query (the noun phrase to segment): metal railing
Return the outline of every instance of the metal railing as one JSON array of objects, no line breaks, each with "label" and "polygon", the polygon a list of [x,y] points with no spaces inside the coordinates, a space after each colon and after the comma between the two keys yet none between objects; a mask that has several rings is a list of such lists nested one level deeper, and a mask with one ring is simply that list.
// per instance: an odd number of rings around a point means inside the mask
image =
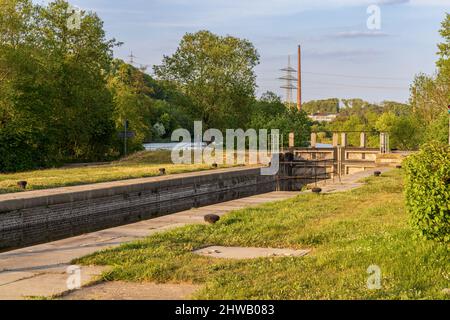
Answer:
[{"label": "metal railing", "polygon": [[[286,181],[312,181],[305,184],[313,183],[316,185],[320,181],[332,180],[334,183],[336,176],[341,182],[341,177],[336,171],[337,166],[339,165],[337,161],[333,159],[316,159],[312,160],[303,160],[285,161],[281,161],[280,164],[282,171],[278,176],[279,182],[279,186]],[[310,173],[304,173],[300,175],[296,174],[296,169],[300,169],[300,171],[306,172],[310,171]]]}]

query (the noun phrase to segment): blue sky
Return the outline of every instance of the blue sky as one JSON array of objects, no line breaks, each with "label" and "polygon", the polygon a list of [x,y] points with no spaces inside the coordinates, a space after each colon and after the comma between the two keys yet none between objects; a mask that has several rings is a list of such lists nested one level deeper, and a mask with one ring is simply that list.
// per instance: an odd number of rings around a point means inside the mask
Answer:
[{"label": "blue sky", "polygon": [[[296,61],[297,44],[301,44],[303,52],[303,100],[320,99],[332,97],[345,98],[359,97],[374,102],[385,100],[407,101],[409,94],[409,86],[415,74],[420,72],[434,73],[435,67],[437,44],[440,40],[438,30],[446,12],[450,12],[450,0],[275,0],[130,0],[126,1],[108,0],[72,0],[71,3],[81,8],[95,10],[104,21],[108,36],[124,42],[123,46],[116,49],[116,56],[128,60],[128,56],[132,50],[138,63],[152,66],[160,63],[164,54],[169,55],[175,51],[183,34],[204,29],[223,35],[227,34],[248,39],[254,43],[261,57],[257,72],[258,95],[270,89],[283,97],[285,92],[278,87],[282,84],[276,79],[282,75],[279,69],[287,65],[287,55],[292,54],[292,60]],[[371,4],[378,4],[381,10],[381,29],[376,31],[367,29],[366,21],[369,17],[367,7]]]}]

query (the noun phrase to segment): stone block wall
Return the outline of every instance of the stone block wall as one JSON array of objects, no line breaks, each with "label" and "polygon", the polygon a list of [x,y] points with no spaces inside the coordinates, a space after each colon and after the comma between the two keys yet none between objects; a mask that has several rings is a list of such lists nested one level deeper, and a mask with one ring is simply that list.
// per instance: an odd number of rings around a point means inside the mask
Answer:
[{"label": "stone block wall", "polygon": [[232,168],[151,178],[129,180],[65,188],[0,195],[0,251],[4,251],[40,243],[52,241],[134,222],[180,211],[272,191],[276,189],[276,176],[260,176],[260,168]]}]

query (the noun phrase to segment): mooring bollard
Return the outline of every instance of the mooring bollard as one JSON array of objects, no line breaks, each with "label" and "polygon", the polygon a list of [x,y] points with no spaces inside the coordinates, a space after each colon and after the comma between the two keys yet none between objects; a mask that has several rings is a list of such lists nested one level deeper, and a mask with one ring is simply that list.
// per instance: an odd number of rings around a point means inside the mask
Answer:
[{"label": "mooring bollard", "polygon": [[294,160],[294,154],[290,152],[288,152],[284,154],[284,161],[289,162],[293,162]]},{"label": "mooring bollard", "polygon": [[315,188],[312,188],[312,192],[318,194],[322,192],[322,189],[317,187],[313,187]]},{"label": "mooring bollard", "polygon": [[17,183],[18,187],[22,189],[26,189],[27,185],[27,181],[18,181]]},{"label": "mooring bollard", "polygon": [[204,216],[204,221],[211,224],[214,224],[220,220],[220,217],[217,215],[213,214],[209,214]]},{"label": "mooring bollard", "polygon": [[159,171],[159,175],[165,175],[166,173],[166,169],[164,168],[160,168]]}]

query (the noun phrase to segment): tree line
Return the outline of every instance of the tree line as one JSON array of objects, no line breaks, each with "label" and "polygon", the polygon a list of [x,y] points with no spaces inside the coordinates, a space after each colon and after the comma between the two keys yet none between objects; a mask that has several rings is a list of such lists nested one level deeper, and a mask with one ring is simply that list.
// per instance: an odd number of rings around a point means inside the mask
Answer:
[{"label": "tree line", "polygon": [[441,108],[449,98],[449,68],[448,64],[449,22],[448,14],[441,31],[444,41],[439,47],[438,73],[433,76],[419,75],[412,86],[412,97],[409,105],[387,102],[380,105],[372,105],[360,99],[344,100],[345,107],[339,110],[337,99],[306,103],[305,110],[309,112],[316,110],[339,111],[338,119],[330,124],[313,124],[307,116],[307,112],[286,107],[280,97],[270,91],[256,99],[256,75],[254,69],[259,63],[259,53],[250,41],[230,36],[220,36],[205,30],[185,34],[173,56],[163,56],[162,64],[153,67],[154,77],[122,60],[114,58],[113,50],[122,43],[106,37],[102,21],[95,12],[81,11],[78,28],[71,28],[67,21],[71,16],[70,5],[65,0],[57,0],[46,5],[38,5],[29,0],[0,0],[0,110],[0,173],[57,166],[69,162],[112,160],[122,155],[122,140],[120,136],[126,119],[135,136],[129,143],[129,152],[142,149],[143,141],[167,141],[176,128],[185,128],[192,131],[194,120],[202,120],[205,128],[280,129],[286,143],[289,132],[301,133],[296,141],[297,146],[307,146],[311,129],[341,130],[347,128],[382,130],[393,132],[394,144],[400,148],[411,148],[430,138],[443,135],[444,112]]},{"label": "tree line", "polygon": [[130,141],[129,151],[141,149],[144,141],[167,139],[173,130],[180,127],[191,129],[195,120],[203,120],[205,127],[224,128],[245,128],[252,124],[262,126],[261,120],[268,119],[264,106],[269,103],[274,105],[271,126],[278,126],[278,121],[287,127],[294,121],[308,123],[306,116],[299,113],[293,118],[287,115],[280,100],[273,97],[259,101],[255,98],[256,78],[254,68],[259,62],[259,54],[249,41],[229,36],[221,37],[205,31],[184,35],[176,53],[170,57],[164,57],[162,64],[154,67],[156,79],[141,70],[113,57],[113,49],[122,44],[114,39],[107,39],[101,19],[93,12],[81,11],[78,28],[71,28],[68,22],[72,14],[68,2],[57,0],[46,5],[38,5],[29,0],[0,0],[0,111],[0,172],[7,172],[55,166],[68,162],[109,160],[120,157],[122,150],[119,134],[123,129],[125,119],[129,122],[129,130],[136,134]]}]

